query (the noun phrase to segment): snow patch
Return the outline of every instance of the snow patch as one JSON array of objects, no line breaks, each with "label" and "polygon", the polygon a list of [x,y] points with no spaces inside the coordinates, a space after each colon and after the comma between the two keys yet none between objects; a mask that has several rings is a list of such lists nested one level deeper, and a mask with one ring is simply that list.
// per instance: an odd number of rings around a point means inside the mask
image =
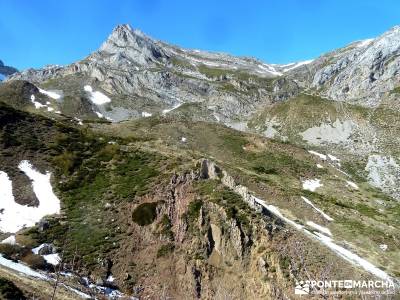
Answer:
[{"label": "snow patch", "polygon": [[74,117],[74,120],[78,122],[78,126],[79,125],[83,126],[83,124],[82,120],[76,117]]},{"label": "snow patch", "polygon": [[386,251],[388,247],[386,244],[380,244],[379,247],[382,251]]},{"label": "snow patch", "polygon": [[309,179],[311,180],[307,180],[303,181],[303,185],[302,186],[304,190],[308,190],[312,192],[313,192],[318,188],[323,186],[324,185],[320,183],[320,179]]},{"label": "snow patch", "polygon": [[295,63],[291,63],[283,66],[288,66],[281,71],[284,73],[297,68],[301,66],[309,64],[313,62],[315,60],[311,59],[313,60],[308,60]]},{"label": "snow patch", "polygon": [[369,45],[370,44],[375,40],[373,39],[364,39],[366,40],[359,41],[357,45],[358,48],[362,48]]},{"label": "snow patch", "polygon": [[27,266],[21,263],[14,262],[5,258],[0,253],[0,265],[1,265],[8,268],[18,272],[19,273],[32,277],[43,279],[47,279],[48,278],[44,275],[38,272],[33,270]]},{"label": "snow patch", "polygon": [[328,155],[328,156],[331,161],[335,161],[340,162],[340,159],[339,159],[333,155],[329,154]]},{"label": "snow patch", "polygon": [[39,201],[39,207],[30,207],[16,203],[12,191],[12,183],[6,172],[0,171],[0,197],[1,201],[0,206],[1,211],[0,230],[4,232],[9,232],[14,233],[25,227],[30,227],[47,215],[56,214],[60,212],[60,202],[53,192],[50,182],[51,173],[42,174],[34,169],[28,161],[21,161],[18,168],[26,174],[31,179],[34,192]]},{"label": "snow patch", "polygon": [[46,105],[44,105],[41,103],[36,101],[35,95],[31,95],[30,99],[31,101],[34,105],[36,109],[40,109],[41,108],[46,107]]},{"label": "snow patch", "polygon": [[57,100],[61,98],[62,96],[63,95],[56,93],[58,92],[52,91],[47,91],[40,88],[39,87],[39,92],[53,99]]},{"label": "snow patch", "polygon": [[99,91],[94,91],[92,87],[89,85],[85,85],[84,88],[84,92],[85,90],[88,94],[89,92],[91,102],[95,104],[96,105],[103,105],[111,102],[111,100],[110,98]]},{"label": "snow patch", "polygon": [[152,115],[152,114],[147,112],[143,112],[141,113],[142,117],[151,117]]},{"label": "snow patch", "polygon": [[84,91],[89,92],[93,92],[93,90],[91,86],[87,85],[84,86]]},{"label": "snow patch", "polygon": [[54,254],[42,255],[42,256],[46,261],[48,263],[53,265],[54,266],[58,265],[60,263],[61,259],[59,255],[60,254],[55,253]]},{"label": "snow patch", "polygon": [[350,181],[346,181],[347,185],[357,190],[360,188],[355,183]]},{"label": "snow patch", "polygon": [[18,243],[16,243],[16,239],[15,235],[12,235],[10,236],[5,239],[1,241],[1,244],[7,244],[14,245]]}]

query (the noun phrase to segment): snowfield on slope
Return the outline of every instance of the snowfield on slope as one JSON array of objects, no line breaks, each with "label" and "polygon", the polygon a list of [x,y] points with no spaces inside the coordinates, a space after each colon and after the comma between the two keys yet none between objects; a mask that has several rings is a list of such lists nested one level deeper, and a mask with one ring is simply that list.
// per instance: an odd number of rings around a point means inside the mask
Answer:
[{"label": "snowfield on slope", "polygon": [[32,165],[28,161],[24,160],[19,164],[18,168],[26,174],[32,182],[33,190],[39,202],[39,207],[33,207],[19,204],[15,202],[12,190],[12,183],[6,172],[0,171],[0,207],[1,211],[0,218],[0,230],[4,232],[16,233],[16,232],[25,227],[33,226],[46,215],[57,214],[60,212],[60,202],[54,193],[50,181],[51,173],[43,174],[34,169]]},{"label": "snowfield on slope", "polygon": [[39,87],[39,91],[40,93],[45,95],[53,99],[57,100],[61,98],[62,96],[62,95],[54,91],[47,91],[40,88]]},{"label": "snowfield on slope", "polygon": [[323,186],[324,185],[320,183],[320,179],[311,179],[303,181],[303,185],[302,186],[304,190],[308,190],[312,192],[313,192],[318,188]]},{"label": "snowfield on slope", "polygon": [[111,100],[110,98],[99,91],[93,91],[93,88],[89,85],[85,85],[84,88],[84,92],[85,90],[88,94],[89,92],[90,97],[89,97],[92,102],[93,103],[97,105],[103,105],[111,102]]}]

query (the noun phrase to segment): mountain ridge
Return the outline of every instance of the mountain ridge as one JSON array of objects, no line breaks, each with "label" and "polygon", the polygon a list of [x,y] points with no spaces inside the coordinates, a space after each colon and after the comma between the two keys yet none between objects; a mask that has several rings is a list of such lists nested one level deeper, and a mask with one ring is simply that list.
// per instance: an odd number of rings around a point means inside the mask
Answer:
[{"label": "mountain ridge", "polygon": [[[29,211],[37,211],[42,198],[35,185],[19,167],[23,161],[53,189],[61,207],[61,212],[43,218],[32,227],[0,233],[1,272],[22,269],[36,276],[37,282],[47,286],[43,298],[48,298],[54,278],[61,278],[59,286],[76,292],[73,297],[117,297],[161,299],[165,298],[222,299],[286,299],[296,297],[294,287],[303,279],[352,278],[359,280],[384,279],[399,285],[400,195],[398,184],[400,177],[400,115],[396,76],[389,77],[397,70],[397,29],[377,39],[356,42],[310,61],[280,66],[266,64],[252,59],[179,48],[153,39],[127,25],[116,27],[100,48],[83,59],[68,66],[52,66],[39,70],[27,70],[12,76],[0,85],[0,183],[7,187],[6,200],[13,206],[2,207],[1,213],[10,216],[29,205]],[[35,295],[35,290],[17,277],[30,276],[19,274],[14,281],[28,295]],[[377,56],[383,46],[388,49]],[[375,80],[370,82],[372,70]],[[311,299],[321,298],[310,294]]]}]

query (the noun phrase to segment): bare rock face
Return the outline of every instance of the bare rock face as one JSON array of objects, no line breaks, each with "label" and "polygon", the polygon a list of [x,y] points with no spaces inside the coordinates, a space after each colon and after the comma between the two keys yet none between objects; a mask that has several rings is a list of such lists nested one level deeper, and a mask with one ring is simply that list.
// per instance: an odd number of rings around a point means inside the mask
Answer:
[{"label": "bare rock face", "polygon": [[306,66],[294,70],[289,72],[289,76],[295,77],[301,80],[305,86],[315,90],[321,95],[334,100],[355,102],[362,105],[373,107],[379,105],[384,97],[400,84],[399,74],[400,62],[399,56],[400,50],[400,27],[396,26],[375,39],[371,39],[355,42],[343,48],[334,51],[322,56]]},{"label": "bare rock face", "polygon": [[98,52],[100,54],[109,56],[109,62],[113,64],[128,64],[133,62],[140,65],[146,65],[154,63],[158,61],[166,60],[168,56],[164,50],[153,40],[145,35],[140,30],[134,30],[128,25],[118,25],[113,31],[109,37],[100,48]]}]

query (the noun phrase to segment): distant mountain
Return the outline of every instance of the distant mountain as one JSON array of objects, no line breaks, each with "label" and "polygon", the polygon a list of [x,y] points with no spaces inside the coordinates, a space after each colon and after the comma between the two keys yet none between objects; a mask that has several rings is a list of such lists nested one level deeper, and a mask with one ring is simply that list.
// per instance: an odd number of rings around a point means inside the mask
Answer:
[{"label": "distant mountain", "polygon": [[0,81],[3,81],[6,77],[15,73],[19,71],[15,68],[9,66],[5,66],[3,62],[3,61],[0,60]]}]

